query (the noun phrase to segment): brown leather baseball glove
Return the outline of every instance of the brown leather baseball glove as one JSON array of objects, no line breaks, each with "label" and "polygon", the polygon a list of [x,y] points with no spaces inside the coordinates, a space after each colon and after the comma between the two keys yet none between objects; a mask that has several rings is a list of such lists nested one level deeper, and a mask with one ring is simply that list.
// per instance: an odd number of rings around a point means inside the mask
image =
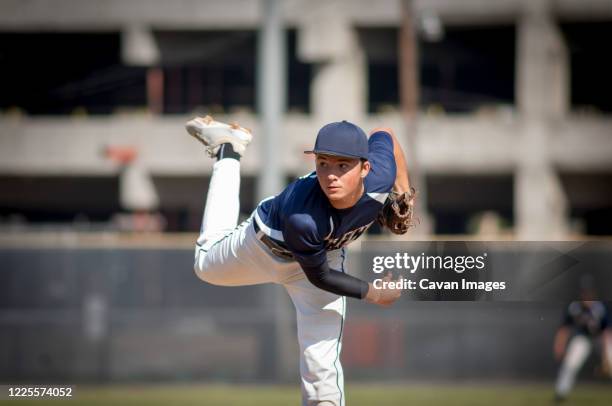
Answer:
[{"label": "brown leather baseball glove", "polygon": [[410,191],[400,194],[392,191],[388,196],[378,216],[378,221],[380,225],[387,228],[395,234],[405,234],[409,228],[415,225],[414,212],[414,206],[416,195],[416,190],[410,187]]}]

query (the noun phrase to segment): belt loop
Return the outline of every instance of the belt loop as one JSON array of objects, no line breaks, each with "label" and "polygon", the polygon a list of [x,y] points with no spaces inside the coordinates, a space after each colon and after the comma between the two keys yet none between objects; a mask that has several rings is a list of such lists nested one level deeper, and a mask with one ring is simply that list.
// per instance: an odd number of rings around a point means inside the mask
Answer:
[{"label": "belt loop", "polygon": [[257,239],[261,240],[262,237],[264,233],[260,230],[260,228],[257,223],[256,219],[252,218],[253,226],[256,236]]},{"label": "belt loop", "polygon": [[261,230],[257,223],[256,219],[254,219],[253,224],[254,230],[256,234],[256,238],[261,241],[272,254],[278,257],[289,260],[294,260],[293,254],[287,254],[283,251],[282,247],[278,247],[276,243]]}]

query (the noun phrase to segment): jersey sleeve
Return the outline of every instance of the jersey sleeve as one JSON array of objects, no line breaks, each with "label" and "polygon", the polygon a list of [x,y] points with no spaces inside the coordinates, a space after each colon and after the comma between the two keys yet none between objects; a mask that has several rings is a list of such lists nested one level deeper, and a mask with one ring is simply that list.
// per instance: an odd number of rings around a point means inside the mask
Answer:
[{"label": "jersey sleeve", "polygon": [[374,192],[383,193],[390,192],[395,182],[397,169],[393,151],[393,141],[390,134],[384,131],[378,131],[370,136],[368,142],[369,148],[368,159],[371,165],[370,171],[365,180],[367,192]]},{"label": "jersey sleeve", "polygon": [[368,290],[367,282],[336,270],[329,268],[324,242],[319,233],[315,221],[311,216],[304,214],[297,214],[289,217],[285,225],[284,237],[286,245],[292,252],[296,260],[302,268],[308,280],[315,286],[321,289],[338,295],[352,297],[360,299],[364,298]]},{"label": "jersey sleeve", "polygon": [[324,241],[318,230],[316,222],[313,217],[307,214],[293,214],[286,219],[283,234],[285,243],[296,259],[301,264],[309,266],[318,266],[327,260]]}]

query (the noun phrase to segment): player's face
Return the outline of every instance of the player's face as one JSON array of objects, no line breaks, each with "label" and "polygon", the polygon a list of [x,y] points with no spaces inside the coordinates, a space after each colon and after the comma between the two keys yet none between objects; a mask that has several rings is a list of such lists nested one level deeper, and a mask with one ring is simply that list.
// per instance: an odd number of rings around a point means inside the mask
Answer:
[{"label": "player's face", "polygon": [[330,201],[333,207],[338,208],[347,208],[353,206],[361,196],[363,192],[363,178],[368,174],[370,167],[369,161],[363,162],[358,159],[340,157],[318,154],[316,158],[316,167],[317,177],[321,188]]}]

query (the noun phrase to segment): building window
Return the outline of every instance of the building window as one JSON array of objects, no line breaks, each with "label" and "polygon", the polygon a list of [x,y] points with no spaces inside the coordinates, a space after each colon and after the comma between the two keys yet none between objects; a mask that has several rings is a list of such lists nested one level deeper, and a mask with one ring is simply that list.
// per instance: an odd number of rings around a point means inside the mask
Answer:
[{"label": "building window", "polygon": [[[439,41],[430,42],[420,38],[418,43],[419,57],[420,107],[424,109],[454,113],[471,112],[484,108],[515,104],[514,88],[515,72],[515,26],[501,26],[452,26],[444,27],[444,35]],[[359,29],[361,42],[364,47],[368,61],[368,110],[372,113],[398,108],[399,102],[398,57],[398,29],[394,28]]]},{"label": "building window", "polygon": [[146,68],[123,65],[120,60],[120,33],[78,33],[0,33],[0,105],[0,109],[7,111],[17,110],[33,115],[82,114],[109,114],[123,108],[144,108],[146,104]]},{"label": "building window", "polygon": [[433,217],[434,225],[434,233],[439,234],[453,234],[504,233],[511,229],[514,222],[513,207],[513,175],[427,175],[426,182],[428,212]]},{"label": "building window", "polygon": [[609,187],[612,183],[612,173],[608,172],[592,173],[577,173],[565,172],[560,174],[560,178],[567,198],[571,219],[572,231],[578,234],[597,235],[612,235],[612,188]]},{"label": "building window", "polygon": [[568,49],[571,73],[570,86],[571,107],[574,111],[590,113],[612,113],[612,99],[609,91],[612,87],[612,60],[609,56],[609,50],[604,50],[606,39],[612,38],[612,22],[599,22],[561,23],[561,29],[565,38]]},{"label": "building window", "polygon": [[[156,66],[128,66],[121,62],[121,33],[0,33],[0,109],[6,111],[21,111],[29,115],[110,114],[122,111],[152,111],[165,114],[230,113],[240,110],[256,112],[256,72],[257,30],[216,30],[212,31],[153,31],[153,37],[161,58]],[[287,110],[308,113],[310,100],[311,65],[298,60],[296,50],[296,30],[287,30]]]},{"label": "building window", "polygon": [[256,32],[252,30],[244,31],[214,30],[216,31],[154,31],[154,37],[162,57],[160,62],[163,74],[163,112],[167,114],[182,114],[196,112],[224,113],[239,109],[254,110],[255,102],[255,76]]}]

